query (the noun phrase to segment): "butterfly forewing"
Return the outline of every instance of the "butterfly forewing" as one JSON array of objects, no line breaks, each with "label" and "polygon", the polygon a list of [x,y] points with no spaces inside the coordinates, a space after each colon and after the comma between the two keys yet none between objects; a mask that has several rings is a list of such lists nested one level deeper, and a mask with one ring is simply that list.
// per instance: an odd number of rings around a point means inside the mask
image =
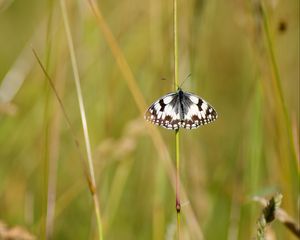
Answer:
[{"label": "butterfly forewing", "polygon": [[178,129],[181,122],[179,111],[178,107],[180,106],[179,101],[178,94],[176,93],[169,93],[161,98],[155,102],[150,106],[145,114],[145,118],[149,121],[155,124],[163,127],[168,129],[172,129],[174,130]]},{"label": "butterfly forewing", "polygon": [[186,93],[180,90],[174,93],[170,93],[164,96],[152,104],[146,112],[145,117],[148,121],[166,128],[175,130],[181,128],[192,129],[211,122],[217,118],[217,114],[213,107],[204,100],[198,96],[194,94],[190,93]]}]

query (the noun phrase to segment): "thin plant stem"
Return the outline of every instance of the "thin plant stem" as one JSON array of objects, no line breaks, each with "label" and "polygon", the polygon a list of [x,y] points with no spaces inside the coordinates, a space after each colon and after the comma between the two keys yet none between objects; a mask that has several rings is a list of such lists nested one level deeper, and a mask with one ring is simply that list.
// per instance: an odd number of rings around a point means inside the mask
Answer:
[{"label": "thin plant stem", "polygon": [[128,86],[131,91],[133,97],[140,112],[144,114],[146,106],[145,100],[137,84],[135,78],[129,65],[122,51],[119,46],[117,41],[110,29],[97,5],[97,2],[94,0],[87,0],[89,6],[90,6],[91,10],[95,16],[100,29],[103,33],[105,39],[109,46],[118,66],[124,76]]},{"label": "thin plant stem", "polygon": [[180,192],[180,160],[179,135],[179,130],[176,130],[175,133],[175,144],[176,162],[176,203],[177,221],[177,231],[178,239],[180,239],[180,213],[181,209]]},{"label": "thin plant stem", "polygon": [[276,87],[279,99],[284,115],[285,123],[287,128],[288,136],[290,143],[289,145],[294,159],[297,161],[297,156],[294,142],[293,135],[290,118],[289,115],[287,107],[285,101],[281,84],[281,80],[279,72],[279,70],[275,56],[273,43],[271,33],[269,27],[269,25],[267,13],[264,5],[262,0],[262,9],[264,30],[265,32],[267,43],[268,48],[270,56],[271,64],[272,69],[274,74],[274,79],[273,77],[275,87]]},{"label": "thin plant stem", "polygon": [[173,18],[174,23],[173,21],[174,27],[173,25],[174,31],[174,78],[175,90],[176,92],[179,86],[178,82],[178,71],[179,73],[178,66],[178,30],[177,21],[178,23],[177,16],[177,0],[173,0],[174,20]]},{"label": "thin plant stem", "polygon": [[71,60],[74,77],[79,105],[81,117],[84,136],[87,154],[88,163],[89,167],[90,181],[91,179],[90,186],[90,190],[93,198],[95,214],[96,214],[97,224],[99,235],[99,240],[103,240],[102,226],[101,219],[99,201],[96,192],[96,183],[93,164],[91,149],[89,138],[88,130],[84,105],[79,76],[78,67],[75,55],[74,46],[71,33],[69,24],[68,19],[66,7],[65,0],[61,0],[60,2],[63,18],[63,20],[66,32],[68,44]]},{"label": "thin plant stem", "polygon": [[[44,163],[44,190],[45,188],[43,199],[43,209],[41,229],[41,236],[43,240],[49,239],[48,234],[48,226],[47,228],[48,223],[49,209],[48,210],[49,196],[49,188],[48,190],[49,182],[49,175],[50,177],[49,166],[50,162],[49,161],[49,123],[50,101],[50,92],[48,88],[45,88],[46,93],[45,96],[45,104],[43,116],[43,121],[44,137],[43,141],[44,141],[43,157]],[[51,27],[52,9],[50,6],[50,11],[48,19],[46,38],[47,51],[46,52],[46,71],[47,71],[49,67],[51,51],[50,52],[51,46],[51,41],[49,41],[50,37]],[[46,83],[45,86],[47,86]]]},{"label": "thin plant stem", "polygon": [[[43,65],[40,58],[34,48],[32,48],[32,53],[33,51],[34,56],[43,72],[50,85],[50,86],[54,93],[64,117],[73,139],[77,150],[78,150],[79,158],[80,159],[83,166],[84,174],[86,178],[88,184],[91,189],[91,183],[90,176],[87,171],[87,166],[86,168],[84,157],[81,150],[80,143],[77,137],[76,136],[75,129],[74,129],[72,124],[61,99],[55,86],[53,81],[48,73],[46,69]],[[41,220],[40,220],[38,225],[42,224],[43,219],[43,215]]]},{"label": "thin plant stem", "polygon": [[[60,113],[56,114],[53,126],[49,122],[50,102],[50,90],[48,85],[44,85],[48,87],[44,90],[46,90],[45,101],[44,122],[45,136],[45,162],[48,166],[45,166],[45,177],[46,179],[45,184],[47,184],[45,190],[46,198],[45,202],[46,206],[45,213],[45,226],[44,239],[52,239],[53,227],[54,223],[54,219],[56,192],[56,170],[57,158],[52,156],[54,156],[50,146],[53,146],[53,140],[51,140],[51,127],[59,124],[59,114]],[[46,43],[47,47],[46,58],[46,71],[48,71],[51,55],[51,50],[52,44],[51,37],[52,27],[53,9],[54,5],[52,0],[48,0],[49,14],[47,24]],[[48,78],[45,75],[45,80]],[[57,144],[57,141],[54,142]]]},{"label": "thin plant stem", "polygon": [[[180,155],[179,144],[180,140],[179,135],[179,130],[175,130],[175,148],[176,168],[176,203],[177,223],[177,239],[180,239],[180,214],[181,210],[180,191]],[[174,17],[173,21],[174,35],[174,83],[175,91],[177,91],[179,87],[178,82],[178,71],[179,73],[178,66],[178,30],[177,21],[178,23],[177,14],[177,0],[173,0],[173,13]]]}]

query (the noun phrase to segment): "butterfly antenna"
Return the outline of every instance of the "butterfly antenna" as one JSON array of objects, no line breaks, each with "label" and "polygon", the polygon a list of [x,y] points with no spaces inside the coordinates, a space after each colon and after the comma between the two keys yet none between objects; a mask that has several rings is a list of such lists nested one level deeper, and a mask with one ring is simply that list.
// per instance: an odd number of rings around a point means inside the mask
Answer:
[{"label": "butterfly antenna", "polygon": [[181,89],[182,85],[186,82],[185,81],[191,77],[191,73],[190,72],[181,84],[180,84],[179,88]]}]

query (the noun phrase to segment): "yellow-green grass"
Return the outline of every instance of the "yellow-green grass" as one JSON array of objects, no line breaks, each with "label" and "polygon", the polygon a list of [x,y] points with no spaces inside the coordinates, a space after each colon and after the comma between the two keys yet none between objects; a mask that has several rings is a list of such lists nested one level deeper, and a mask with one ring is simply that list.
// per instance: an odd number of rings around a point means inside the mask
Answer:
[{"label": "yellow-green grass", "polygon": [[[257,10],[252,1],[239,2],[233,1],[182,1],[178,1],[179,84],[191,72],[191,77],[184,84],[182,88],[202,96],[216,108],[220,118],[214,123],[193,131],[180,130],[180,170],[182,186],[181,203],[181,239],[250,239],[256,235],[256,223],[262,208],[250,199],[253,195],[268,196],[278,191],[283,195],[281,207],[296,219],[299,199],[299,142],[299,92],[299,14],[297,1],[281,1],[273,5],[264,1],[263,12]],[[100,1],[95,6],[93,1],[81,1],[67,1],[67,12],[72,35],[85,107],[103,226],[103,239],[152,239],[159,240],[169,236],[176,236],[175,190],[174,185],[175,162],[174,133],[164,129],[152,127],[141,118],[147,106],[161,95],[174,90],[173,39],[173,1]],[[0,220],[11,226],[23,225],[40,239],[48,231],[54,239],[99,239],[93,202],[74,140],[52,90],[30,49],[36,49],[59,93],[83,152],[85,145],[76,91],[66,35],[59,1],[31,1],[0,1],[0,94],[8,72],[22,72],[24,80],[20,88],[15,84],[10,84],[11,89],[19,89],[9,103],[0,102]],[[47,229],[45,218],[49,181],[55,183],[55,212],[52,229]],[[296,239],[283,225],[275,221],[271,228],[279,239]],[[27,63],[29,70],[23,71],[22,65],[15,63],[18,59]],[[21,54],[26,48],[31,54]],[[287,29],[281,28],[283,22]]]}]

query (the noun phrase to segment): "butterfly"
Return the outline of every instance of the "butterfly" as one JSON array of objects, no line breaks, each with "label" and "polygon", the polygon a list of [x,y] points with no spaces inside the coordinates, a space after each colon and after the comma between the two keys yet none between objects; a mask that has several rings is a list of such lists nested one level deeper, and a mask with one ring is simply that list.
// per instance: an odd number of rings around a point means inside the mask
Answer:
[{"label": "butterfly", "polygon": [[145,119],[155,124],[171,130],[177,130],[180,128],[193,129],[197,128],[202,125],[204,125],[216,120],[218,116],[216,110],[208,103],[200,97],[194,94],[187,92],[182,91],[180,87],[176,92],[169,93],[159,99],[152,104],[148,109],[145,114]]}]

